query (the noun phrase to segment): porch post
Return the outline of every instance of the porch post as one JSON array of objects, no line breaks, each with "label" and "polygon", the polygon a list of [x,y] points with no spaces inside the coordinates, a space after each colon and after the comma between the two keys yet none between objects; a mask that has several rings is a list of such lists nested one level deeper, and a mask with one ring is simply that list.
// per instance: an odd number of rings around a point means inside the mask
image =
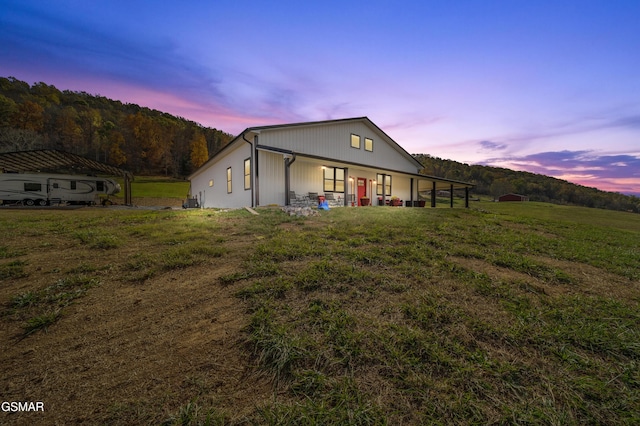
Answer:
[{"label": "porch post", "polygon": [[436,182],[434,181],[432,182],[431,201],[431,207],[434,208],[436,207]]},{"label": "porch post", "polygon": [[452,183],[450,186],[450,207],[453,208],[454,202],[454,197],[453,192],[454,188]]},{"label": "porch post", "polygon": [[382,174],[382,204],[383,206],[386,205],[386,179],[387,175],[386,174]]},{"label": "porch post", "polygon": [[414,197],[414,178],[411,178],[410,181],[410,206],[413,207]]},{"label": "porch post", "polygon": [[[350,196],[349,190],[351,185],[349,181],[349,169],[344,167],[345,185],[346,187],[344,193],[345,194],[343,202],[343,206],[345,207],[349,206],[348,200],[350,200]],[[357,184],[356,179],[358,178],[354,177],[353,176],[354,181],[354,185]],[[357,190],[356,188],[356,192],[357,194]],[[355,205],[357,206],[357,202]]]},{"label": "porch post", "polygon": [[131,183],[131,178],[130,180],[129,174],[125,173],[124,176],[124,191],[125,205],[129,205],[128,206],[132,205]]},{"label": "porch post", "polygon": [[469,208],[469,188],[467,187],[465,187],[465,208]]}]

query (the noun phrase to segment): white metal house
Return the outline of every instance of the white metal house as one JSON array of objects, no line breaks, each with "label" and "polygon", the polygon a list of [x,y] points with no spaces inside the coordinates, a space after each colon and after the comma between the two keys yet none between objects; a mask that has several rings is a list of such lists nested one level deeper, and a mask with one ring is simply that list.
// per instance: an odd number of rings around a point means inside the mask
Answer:
[{"label": "white metal house", "polygon": [[366,204],[368,199],[372,205],[387,204],[393,198],[403,200],[405,205],[417,205],[422,197],[431,198],[431,205],[435,208],[435,192],[446,189],[453,195],[453,189],[464,189],[468,206],[468,190],[473,184],[419,174],[422,165],[367,117],[354,118],[247,128],[190,176],[192,198],[197,198],[200,206],[224,208],[249,207],[272,205],[289,205],[295,198],[321,196],[332,197],[340,205],[349,206]]}]

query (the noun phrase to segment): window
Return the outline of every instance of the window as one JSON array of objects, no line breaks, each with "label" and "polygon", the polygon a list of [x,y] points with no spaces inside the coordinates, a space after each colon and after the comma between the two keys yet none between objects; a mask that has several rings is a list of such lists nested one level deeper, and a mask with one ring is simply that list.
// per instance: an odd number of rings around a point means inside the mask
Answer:
[{"label": "window", "polygon": [[250,190],[251,188],[251,159],[249,158],[244,161],[244,189],[246,190]]},{"label": "window", "polygon": [[384,194],[386,196],[391,196],[391,175],[377,174],[376,181],[377,195],[383,196],[383,178],[384,180],[384,185],[385,189]]},{"label": "window", "polygon": [[343,168],[324,167],[324,191],[331,192],[344,192],[345,184],[345,172]]},{"label": "window", "polygon": [[232,191],[232,170],[230,166],[228,169],[227,167],[227,193],[231,193]]},{"label": "window", "polygon": [[361,138],[359,135],[351,134],[351,147],[353,148],[360,149],[361,143]]},{"label": "window", "polygon": [[97,191],[104,191],[105,189],[104,181],[96,181],[96,187]]},{"label": "window", "polygon": [[70,181],[70,188],[71,190],[75,190],[77,189],[77,185],[76,181]]},{"label": "window", "polygon": [[41,191],[42,189],[42,185],[39,183],[29,183],[25,182],[24,185],[24,191]]},{"label": "window", "polygon": [[213,187],[214,183],[214,181],[212,178],[209,182],[209,187]]},{"label": "window", "polygon": [[366,151],[368,151],[372,152],[373,150],[373,139],[369,138],[365,138],[365,142],[364,147]]},{"label": "window", "polygon": [[58,189],[59,188],[59,184],[58,183],[54,183],[53,186],[54,189]]}]

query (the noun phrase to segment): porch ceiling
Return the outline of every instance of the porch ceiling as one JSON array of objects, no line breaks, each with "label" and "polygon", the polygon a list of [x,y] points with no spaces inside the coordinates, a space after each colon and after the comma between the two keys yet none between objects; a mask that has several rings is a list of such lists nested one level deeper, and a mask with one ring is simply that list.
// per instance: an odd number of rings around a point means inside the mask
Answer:
[{"label": "porch ceiling", "polygon": [[[405,176],[409,178],[417,179],[418,186],[417,187],[419,191],[431,191],[434,181],[436,185],[436,190],[450,190],[452,184],[455,189],[471,188],[476,186],[470,183],[432,176],[393,170],[385,169],[378,167],[372,167],[360,164],[357,164],[328,159],[320,159],[299,155],[297,161],[314,164],[321,168],[322,166],[331,167],[348,167],[350,171],[355,169],[374,174],[380,173],[389,174],[393,176]],[[292,166],[294,168],[295,162]]]}]

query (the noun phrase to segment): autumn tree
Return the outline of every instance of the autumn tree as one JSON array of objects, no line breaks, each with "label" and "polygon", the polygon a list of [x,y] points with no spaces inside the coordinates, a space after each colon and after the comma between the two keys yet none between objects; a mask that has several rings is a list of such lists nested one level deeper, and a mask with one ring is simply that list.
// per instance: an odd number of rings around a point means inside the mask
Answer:
[{"label": "autumn tree", "polygon": [[127,159],[126,155],[123,149],[125,143],[125,139],[123,135],[118,131],[114,131],[109,134],[107,143],[108,149],[108,157],[107,162],[116,166],[120,166],[126,163]]},{"label": "autumn tree", "polygon": [[43,129],[44,121],[44,108],[37,103],[29,100],[27,100],[18,105],[17,110],[12,115],[10,119],[10,126],[16,128],[26,130],[30,130],[38,132]]},{"label": "autumn tree", "polygon": [[157,165],[161,152],[159,145],[160,135],[160,129],[150,118],[144,115],[140,111],[135,114],[127,116],[124,121],[126,134],[124,136],[130,138],[131,142],[127,146],[127,150],[133,160],[133,164],[129,164],[134,168],[136,172],[153,170]]},{"label": "autumn tree", "polygon": [[53,85],[48,85],[42,82],[40,82],[35,84],[31,87],[30,92],[37,100],[37,102],[46,108],[46,106],[51,104],[58,105],[60,104],[60,96],[61,92]]},{"label": "autumn tree", "polygon": [[79,141],[81,140],[82,132],[81,128],[77,125],[77,112],[73,107],[68,106],[58,112],[58,113],[54,121],[54,128],[53,135],[55,148],[70,152],[82,154],[83,153],[79,148]]},{"label": "autumn tree", "polygon": [[202,133],[197,132],[191,142],[190,147],[190,157],[191,163],[194,169],[198,168],[208,160],[208,154],[207,143],[206,139]]},{"label": "autumn tree", "polygon": [[17,106],[15,102],[11,99],[1,94],[0,95],[0,127],[6,127],[10,125],[10,122],[13,115],[17,110]]},{"label": "autumn tree", "polygon": [[102,126],[102,117],[99,111],[90,108],[86,108],[78,113],[78,122],[82,132],[84,147],[86,152],[94,157],[96,161],[100,160],[99,156],[101,149],[102,139],[99,131]]}]

